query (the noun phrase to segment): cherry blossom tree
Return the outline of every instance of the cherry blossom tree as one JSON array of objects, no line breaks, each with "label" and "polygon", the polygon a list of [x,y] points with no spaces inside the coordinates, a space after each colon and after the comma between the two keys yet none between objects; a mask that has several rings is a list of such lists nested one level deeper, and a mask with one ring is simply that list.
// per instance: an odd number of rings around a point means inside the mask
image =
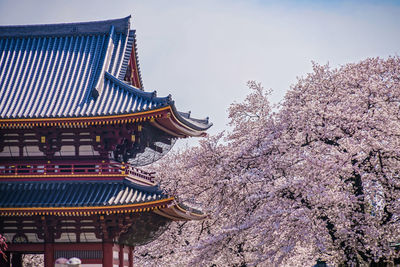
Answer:
[{"label": "cherry blossom tree", "polygon": [[[281,171],[274,177],[282,181],[276,188],[280,199],[293,207],[291,216],[295,223],[285,224],[296,228],[305,238],[306,243],[313,244],[314,254],[333,262],[351,265],[374,262],[385,262],[397,256],[389,244],[400,237],[399,217],[400,181],[399,176],[400,152],[398,148],[400,123],[399,117],[400,91],[400,59],[397,57],[384,60],[378,58],[365,60],[357,64],[350,64],[338,69],[330,70],[328,66],[314,65],[314,73],[300,80],[288,93],[276,120],[282,129],[276,143],[280,158],[276,170]],[[297,216],[301,223],[296,223]]]},{"label": "cherry blossom tree", "polygon": [[22,260],[23,262],[23,266],[26,267],[39,267],[44,266],[44,255],[42,254],[23,254]]},{"label": "cherry blossom tree", "polygon": [[137,249],[136,260],[142,266],[174,266],[178,263],[184,266],[272,266],[312,266],[319,258],[331,264],[351,266],[389,262],[400,256],[391,244],[400,239],[400,57],[391,57],[387,59],[370,58],[356,64],[348,64],[336,69],[314,63],[313,72],[302,78],[290,89],[281,104],[274,106],[268,100],[270,92],[255,82],[249,82],[250,93],[242,103],[232,104],[229,110],[231,131],[204,139],[199,146],[175,153],[160,162],[155,168],[159,173],[161,183],[184,202],[201,202],[209,218],[202,222],[173,223],[171,229],[155,242]]},{"label": "cherry blossom tree", "polygon": [[6,238],[2,235],[0,233],[0,256],[5,260],[7,260],[6,254],[4,253],[7,249]]}]

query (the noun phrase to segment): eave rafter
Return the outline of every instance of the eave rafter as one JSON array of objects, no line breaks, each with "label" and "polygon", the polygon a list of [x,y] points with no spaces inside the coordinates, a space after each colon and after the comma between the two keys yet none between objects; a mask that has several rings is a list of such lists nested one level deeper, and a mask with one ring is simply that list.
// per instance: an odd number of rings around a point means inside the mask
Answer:
[{"label": "eave rafter", "polygon": [[184,208],[176,202],[174,204],[169,206],[162,209],[158,209],[154,211],[157,214],[170,219],[174,221],[180,221],[199,220],[203,220],[208,217],[207,216],[207,215],[201,212],[195,212]]}]

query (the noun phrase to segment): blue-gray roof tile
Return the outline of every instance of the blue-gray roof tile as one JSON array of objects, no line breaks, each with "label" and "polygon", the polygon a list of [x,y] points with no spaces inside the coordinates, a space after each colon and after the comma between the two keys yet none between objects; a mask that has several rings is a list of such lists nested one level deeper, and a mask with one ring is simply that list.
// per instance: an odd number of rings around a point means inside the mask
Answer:
[{"label": "blue-gray roof tile", "polygon": [[120,19],[94,22],[40,25],[16,26],[0,26],[0,119],[67,118],[105,116],[109,115],[128,114],[156,109],[170,105],[179,121],[197,130],[207,130],[212,124],[206,120],[198,120],[182,115],[176,109],[170,97],[156,97],[155,92],[147,93],[140,88],[133,87],[124,81],[132,53],[135,59],[140,84],[142,85],[136,45],[135,31],[130,29],[130,17]]},{"label": "blue-gray roof tile", "polygon": [[0,207],[14,208],[21,207],[54,207],[107,206],[142,203],[168,198],[157,186],[151,187],[140,186],[128,180],[121,180],[119,181],[52,181],[30,182],[4,182],[0,183]]},{"label": "blue-gray roof tile", "polygon": [[[129,60],[134,44],[134,31],[129,29],[130,25],[130,16],[123,19],[94,22],[45,25],[21,26],[0,26],[0,118],[21,118],[93,116],[135,112],[159,107],[161,99],[157,98],[149,98],[150,94],[139,94],[140,90],[124,84],[116,78],[125,76]],[[95,89],[100,94],[98,99],[92,96]],[[114,104],[107,103],[109,97],[115,97]]]}]

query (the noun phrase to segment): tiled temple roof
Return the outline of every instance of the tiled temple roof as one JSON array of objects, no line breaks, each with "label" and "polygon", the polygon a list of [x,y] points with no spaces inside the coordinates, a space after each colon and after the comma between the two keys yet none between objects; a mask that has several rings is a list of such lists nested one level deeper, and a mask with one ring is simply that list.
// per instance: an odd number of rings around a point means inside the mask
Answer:
[{"label": "tiled temple roof", "polygon": [[85,206],[89,207],[98,206],[106,207],[109,206],[134,204],[151,202],[168,198],[157,186],[151,187],[147,187],[138,185],[126,179],[125,180],[113,181],[63,181],[13,182],[4,182],[0,183],[0,210],[2,207],[13,208],[30,207],[34,208],[45,207],[61,208],[59,207],[80,207]]},{"label": "tiled temple roof", "polygon": [[[135,31],[130,29],[130,17],[120,19],[94,22],[17,26],[0,26],[0,119],[70,118],[103,116],[135,113],[154,110],[166,106],[171,106],[178,120],[190,127],[200,130],[208,129],[211,125],[207,120],[193,120],[180,115],[176,110],[170,96],[164,97],[156,97],[156,92],[148,93],[143,92],[135,42]],[[129,62],[134,57],[136,69],[132,70],[138,78],[136,84],[130,85],[124,79],[127,74]]]},{"label": "tiled temple roof", "polygon": [[165,192],[161,191],[158,185],[152,186],[143,186],[136,183],[127,178],[123,180],[103,181],[96,180],[90,181],[25,181],[0,182],[0,216],[21,216],[44,215],[57,215],[66,216],[141,212],[152,211],[164,217],[174,220],[202,220],[207,216],[201,212],[193,210],[178,203],[173,197],[169,197]]}]

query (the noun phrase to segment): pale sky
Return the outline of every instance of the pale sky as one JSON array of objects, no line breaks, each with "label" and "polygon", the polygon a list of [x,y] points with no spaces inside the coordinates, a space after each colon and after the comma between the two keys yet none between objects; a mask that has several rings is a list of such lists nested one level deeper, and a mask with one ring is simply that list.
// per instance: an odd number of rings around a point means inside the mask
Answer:
[{"label": "pale sky", "polygon": [[368,57],[386,57],[400,54],[400,1],[270,1],[252,0],[248,1],[232,0],[210,1],[212,0],[190,1],[167,0],[163,1],[75,0],[62,1],[54,0],[38,1],[0,0],[0,25],[54,23],[88,21],[121,18],[132,14],[132,25],[136,30],[140,67],[146,91],[156,90],[159,96],[172,95],[178,109],[182,111],[192,110],[192,117],[202,118],[209,116],[214,125],[209,132],[213,134],[227,128],[227,109],[232,102],[241,100],[247,95],[246,80],[256,80],[262,82],[265,88],[273,88],[272,102],[279,102],[286,92],[296,81],[296,77],[303,76],[311,71],[311,61],[336,67],[351,62],[357,62]]}]

